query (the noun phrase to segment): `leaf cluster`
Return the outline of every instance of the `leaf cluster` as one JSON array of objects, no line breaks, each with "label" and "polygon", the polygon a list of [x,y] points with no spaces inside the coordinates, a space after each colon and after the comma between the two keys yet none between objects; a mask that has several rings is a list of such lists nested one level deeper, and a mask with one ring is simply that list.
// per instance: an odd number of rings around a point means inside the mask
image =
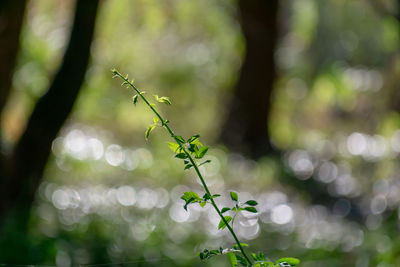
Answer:
[{"label": "leaf cluster", "polygon": [[215,194],[211,196],[207,193],[204,194],[202,198],[200,198],[198,194],[192,191],[187,191],[189,192],[184,192],[184,193],[181,197],[181,199],[185,201],[184,208],[186,211],[188,205],[194,203],[200,203],[198,204],[202,207],[204,207],[210,199],[215,198],[220,196],[219,194]]},{"label": "leaf cluster", "polygon": [[[182,136],[175,136],[176,143],[170,142],[168,144],[171,150],[175,153],[175,157],[183,160],[184,164],[184,171],[193,167],[195,163],[188,158],[201,159],[205,156],[208,151],[208,146],[204,146],[199,140],[200,135],[197,134],[192,136],[185,141]],[[198,164],[198,166],[211,162],[211,160],[206,160]]]},{"label": "leaf cluster", "polygon": [[[234,219],[237,215],[238,213],[242,211],[246,211],[254,213],[257,213],[257,209],[254,207],[258,205],[257,201],[253,200],[249,200],[243,203],[239,202],[238,194],[235,192],[230,192],[231,201],[232,200],[233,200],[235,204],[233,207],[226,207],[222,208],[221,212],[222,214],[227,212],[230,211],[234,212],[234,217],[228,216],[224,216],[226,222],[232,222],[232,227],[233,225]],[[220,223],[219,221],[218,229],[223,229],[226,227],[226,223],[221,219]]]}]

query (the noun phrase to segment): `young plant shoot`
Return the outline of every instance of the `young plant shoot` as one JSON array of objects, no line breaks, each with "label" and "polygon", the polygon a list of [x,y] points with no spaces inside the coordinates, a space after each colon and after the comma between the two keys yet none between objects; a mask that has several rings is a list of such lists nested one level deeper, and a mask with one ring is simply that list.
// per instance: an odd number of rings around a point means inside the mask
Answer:
[{"label": "young plant shoot", "polygon": [[[259,204],[254,200],[250,200],[243,202],[239,202],[239,198],[237,192],[230,192],[230,197],[234,203],[234,207],[225,207],[221,209],[217,206],[214,199],[220,196],[219,194],[212,194],[209,189],[199,169],[200,166],[211,162],[212,161],[203,159],[209,149],[199,141],[200,135],[196,134],[187,139],[175,134],[169,126],[169,121],[163,117],[156,109],[156,105],[152,103],[144,96],[144,92],[140,91],[128,78],[128,75],[124,76],[115,69],[111,71],[114,75],[113,78],[117,77],[123,80],[122,86],[126,86],[133,89],[135,94],[132,99],[135,105],[141,100],[148,106],[155,115],[153,123],[149,125],[145,133],[146,141],[149,137],[151,132],[158,126],[164,128],[172,138],[173,142],[168,143],[169,147],[175,154],[175,158],[182,160],[184,164],[184,170],[193,169],[199,178],[204,189],[204,195],[200,197],[197,193],[190,191],[184,193],[181,199],[185,201],[183,208],[187,210],[188,205],[197,203],[202,207],[210,203],[220,217],[220,221],[218,225],[219,230],[227,228],[234,239],[236,243],[232,248],[205,249],[199,253],[200,259],[205,260],[217,255],[227,255],[229,261],[232,266],[240,266],[269,267],[289,267],[298,265],[300,261],[294,258],[282,258],[274,262],[267,259],[261,251],[259,254],[251,253],[251,259],[243,249],[249,245],[240,242],[233,228],[233,224],[237,214],[243,211],[257,213],[256,206]],[[172,105],[169,97],[154,95],[155,101],[168,105]],[[223,215],[230,210],[233,216]]]}]

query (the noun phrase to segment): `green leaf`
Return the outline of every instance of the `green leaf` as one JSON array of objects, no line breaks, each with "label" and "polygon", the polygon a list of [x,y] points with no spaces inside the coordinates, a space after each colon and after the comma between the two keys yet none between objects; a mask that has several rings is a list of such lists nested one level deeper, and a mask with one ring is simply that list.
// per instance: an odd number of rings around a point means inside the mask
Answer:
[{"label": "green leaf", "polygon": [[238,262],[234,253],[233,252],[229,252],[228,254],[227,252],[227,256],[229,261],[231,265],[231,267],[235,267],[238,266]]},{"label": "green leaf", "polygon": [[203,199],[206,200],[212,199],[211,198],[210,194],[206,193],[203,195]]},{"label": "green leaf", "polygon": [[182,136],[175,136],[175,138],[177,141],[178,142],[183,143],[181,144],[185,143],[185,142]]},{"label": "green leaf", "polygon": [[212,250],[204,249],[203,251],[199,253],[200,259],[203,260],[208,259],[216,255],[218,255],[222,253],[218,250]]},{"label": "green leaf", "polygon": [[242,266],[246,266],[247,267],[248,265],[247,261],[241,256],[239,255],[235,255],[238,261]]},{"label": "green leaf", "polygon": [[251,206],[256,206],[259,204],[254,200],[249,200],[244,203]]},{"label": "green leaf", "polygon": [[195,153],[196,159],[197,157],[197,152],[199,149],[197,145],[193,143],[192,142],[189,146],[189,148],[188,148],[190,152]]},{"label": "green leaf", "polygon": [[207,160],[203,162],[198,165],[201,166],[203,165],[211,162],[211,160]]},{"label": "green leaf", "polygon": [[199,197],[197,193],[192,191],[186,191],[188,192],[183,192],[185,193],[181,196],[181,200],[182,199],[186,201],[188,201],[188,200],[193,198],[195,199],[199,199]]},{"label": "green leaf", "polygon": [[[224,229],[226,226],[225,222],[221,219],[218,226],[218,229]],[[228,224],[232,219],[232,217],[228,216],[224,216],[225,219]]]},{"label": "green leaf", "polygon": [[179,152],[181,149],[179,145],[175,143],[169,142],[167,143],[171,150],[175,153]]},{"label": "green leaf", "polygon": [[154,123],[156,123],[160,120],[159,119],[158,117],[154,117],[153,120]]},{"label": "green leaf", "polygon": [[256,213],[257,213],[257,209],[253,207],[245,207],[244,209],[249,212]]},{"label": "green leaf", "polygon": [[184,192],[184,195],[180,197],[185,201],[184,209],[187,210],[187,206],[191,203],[196,202],[200,200],[201,200],[198,195],[198,194],[192,191],[187,191],[189,192]]},{"label": "green leaf", "polygon": [[224,207],[221,211],[221,213],[224,213],[230,210],[230,208],[226,207]]},{"label": "green leaf", "polygon": [[208,203],[206,202],[201,202],[199,203],[201,207],[203,207]]},{"label": "green leaf", "polygon": [[238,200],[238,196],[236,192],[230,192],[230,195],[232,200],[237,202]]},{"label": "green leaf", "polygon": [[194,135],[187,140],[188,143],[191,143],[200,137],[200,136],[201,135],[198,134]]},{"label": "green leaf", "polygon": [[195,157],[199,159],[204,157],[204,156],[207,152],[209,148],[206,146],[202,146],[204,147],[199,148],[197,152],[196,151],[196,155]]},{"label": "green leaf", "polygon": [[194,166],[191,164],[187,164],[184,168],[184,170],[190,169],[190,168]]},{"label": "green leaf", "polygon": [[257,261],[259,259],[257,254],[255,253],[251,253],[251,255],[253,258],[253,259]]},{"label": "green leaf", "polygon": [[154,96],[156,100],[157,101],[161,103],[164,103],[168,105],[171,105],[171,102],[169,98],[164,96],[162,97],[158,97],[158,95],[154,95]]},{"label": "green leaf", "polygon": [[214,194],[213,196],[212,194],[212,198],[220,197],[222,195],[218,194]]},{"label": "green leaf", "polygon": [[175,155],[176,158],[185,159],[187,158],[187,155],[184,153],[177,153],[179,154]]},{"label": "green leaf", "polygon": [[199,140],[198,138],[197,138],[193,140],[189,143],[195,145],[198,147],[204,146],[203,145]]},{"label": "green leaf", "polygon": [[[243,247],[248,247],[249,245],[245,243],[241,243],[239,244]],[[238,250],[239,248],[239,247],[236,243],[233,247],[233,249],[234,249]]]},{"label": "green leaf", "polygon": [[292,258],[288,257],[286,258],[282,258],[277,261],[277,263],[286,262],[292,266],[296,266],[296,265],[300,264],[300,260],[296,258]]},{"label": "green leaf", "polygon": [[266,259],[263,252],[260,252],[259,255],[259,259],[265,261]]},{"label": "green leaf", "polygon": [[135,106],[138,100],[138,95],[134,95],[132,98],[133,103]]},{"label": "green leaf", "polygon": [[114,69],[111,69],[111,71],[113,74],[118,76],[118,74],[120,74],[116,68],[112,68]]},{"label": "green leaf", "polygon": [[145,133],[145,138],[147,141],[151,132],[156,126],[154,125],[149,125]]}]

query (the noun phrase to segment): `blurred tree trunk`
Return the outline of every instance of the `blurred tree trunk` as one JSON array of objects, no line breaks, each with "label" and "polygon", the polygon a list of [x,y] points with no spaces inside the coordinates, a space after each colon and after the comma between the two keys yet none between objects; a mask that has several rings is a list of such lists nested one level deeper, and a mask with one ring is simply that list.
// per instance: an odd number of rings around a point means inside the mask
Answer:
[{"label": "blurred tree trunk", "polygon": [[[391,91],[393,92],[389,95],[389,104],[392,110],[397,111],[395,112],[400,113],[400,91],[399,78],[398,80],[399,75],[399,71],[398,64],[396,64],[400,57],[400,43],[398,44],[399,48],[394,54],[392,57],[392,62],[391,70],[388,71],[392,73],[391,74],[392,80],[391,78],[389,82],[388,80],[389,85],[384,86],[387,87],[392,87]],[[398,31],[400,34],[400,0],[397,0],[397,9],[395,14],[394,15],[398,23]]]},{"label": "blurred tree trunk", "polygon": [[266,0],[239,0],[239,8],[241,28],[246,42],[246,52],[239,79],[235,87],[233,97],[225,124],[219,139],[230,148],[235,151],[240,151],[252,157],[257,158],[273,151],[270,141],[268,127],[268,121],[271,105],[271,95],[273,88],[276,73],[275,68],[274,55],[277,38],[277,24],[278,0],[264,1]]},{"label": "blurred tree trunk", "polygon": [[93,37],[96,17],[99,0],[88,0],[82,1],[76,0],[74,21],[69,42],[62,63],[47,92],[37,102],[27,124],[25,131],[16,145],[12,153],[6,160],[5,169],[0,175],[0,222],[3,222],[7,215],[11,215],[12,209],[24,215],[18,219],[22,224],[26,223],[33,200],[51,150],[51,144],[71,111],[83,82],[90,55],[90,48]]},{"label": "blurred tree trunk", "polygon": [[0,3],[0,114],[5,105],[10,91],[13,72],[15,66],[17,53],[19,48],[19,40],[26,4],[26,0],[1,0]]}]

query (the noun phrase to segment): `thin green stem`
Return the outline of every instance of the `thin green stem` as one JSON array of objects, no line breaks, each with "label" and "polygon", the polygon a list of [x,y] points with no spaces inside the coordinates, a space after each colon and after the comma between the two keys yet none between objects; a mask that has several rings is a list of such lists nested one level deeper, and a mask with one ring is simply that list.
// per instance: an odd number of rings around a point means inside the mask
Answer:
[{"label": "thin green stem", "polygon": [[176,141],[180,148],[186,155],[190,162],[193,166],[202,184],[205,191],[210,197],[210,201],[212,205],[230,232],[238,246],[242,254],[251,267],[252,263],[246,254],[240,242],[233,229],[226,220],[225,218],[216,204],[208,187],[199,169],[198,165],[191,155],[183,145],[183,144],[177,137],[167,124],[168,123],[157,111],[152,104],[148,102],[148,101],[139,90],[138,88],[131,83],[127,78],[123,77],[118,71],[114,70],[113,71],[114,74],[124,80],[124,84],[126,84],[133,88],[136,92],[141,98],[149,107],[158,118],[161,122],[162,126],[168,131],[172,138]]}]

